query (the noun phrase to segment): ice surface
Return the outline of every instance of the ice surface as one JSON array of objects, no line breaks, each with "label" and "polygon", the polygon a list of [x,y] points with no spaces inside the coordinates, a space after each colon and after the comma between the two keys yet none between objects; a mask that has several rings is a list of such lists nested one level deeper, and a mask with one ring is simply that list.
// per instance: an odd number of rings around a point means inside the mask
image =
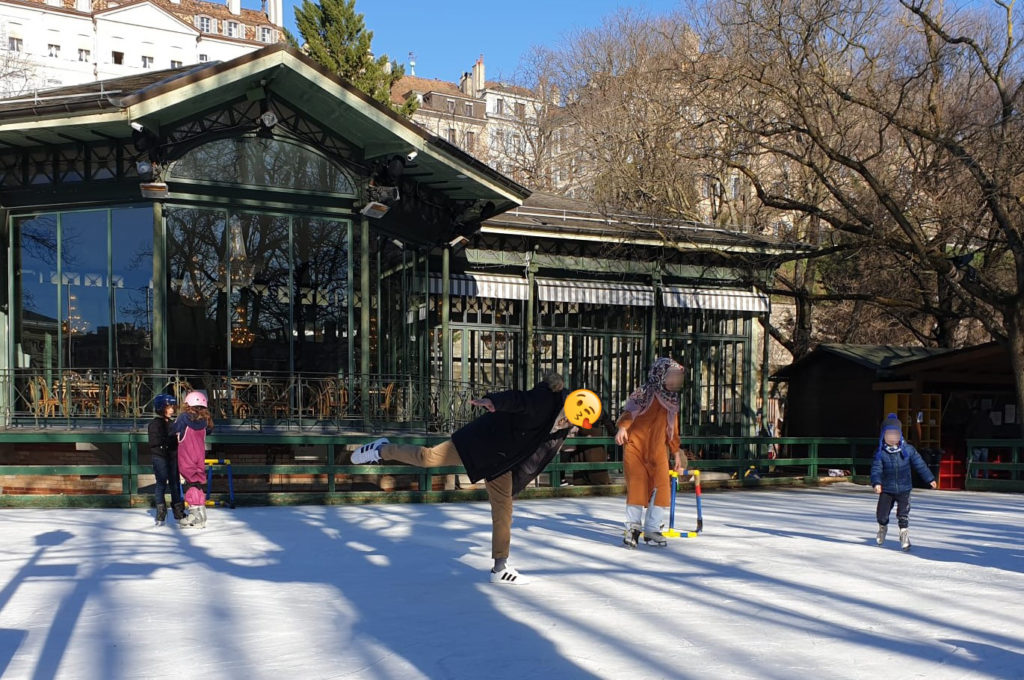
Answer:
[{"label": "ice surface", "polygon": [[[315,678],[539,680],[570,678],[1024,678],[1024,496],[915,490],[911,518],[912,553],[900,553],[894,527],[884,548],[874,546],[874,496],[868,488],[845,484],[829,488],[705,493],[703,536],[673,540],[666,549],[625,550],[620,544],[624,501],[619,498],[555,499],[517,502],[511,561],[534,581],[519,587],[490,585],[490,525],[487,504],[415,505],[211,509],[205,531],[152,526],[152,510],[0,510],[0,673],[5,678]],[[693,528],[693,496],[680,496],[678,528]]]}]

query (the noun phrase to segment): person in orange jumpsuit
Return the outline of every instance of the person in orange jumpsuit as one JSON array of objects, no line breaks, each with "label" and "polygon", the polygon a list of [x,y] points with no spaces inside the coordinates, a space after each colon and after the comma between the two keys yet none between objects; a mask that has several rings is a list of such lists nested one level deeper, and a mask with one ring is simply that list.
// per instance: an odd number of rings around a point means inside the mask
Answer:
[{"label": "person in orange jumpsuit", "polygon": [[[668,544],[662,533],[666,508],[670,505],[671,491],[668,458],[669,451],[674,455],[676,472],[684,471],[677,424],[679,411],[679,392],[683,379],[683,367],[672,359],[663,357],[657,359],[651,367],[646,384],[635,390],[626,401],[625,408],[617,421],[616,443],[624,447],[624,469],[627,491],[627,517],[623,543],[630,548],[635,548],[642,531],[647,545],[662,547]],[[645,519],[643,506],[648,506]]]}]

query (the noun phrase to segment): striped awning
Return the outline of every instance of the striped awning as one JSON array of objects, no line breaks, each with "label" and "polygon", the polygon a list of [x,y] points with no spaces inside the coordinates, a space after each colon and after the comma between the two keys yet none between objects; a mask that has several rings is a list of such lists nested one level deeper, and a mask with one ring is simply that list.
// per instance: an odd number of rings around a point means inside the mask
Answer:
[{"label": "striped awning", "polygon": [[[525,278],[511,276],[476,274],[451,274],[450,279],[450,294],[454,296],[461,296],[504,299],[527,300],[529,296],[529,289]],[[430,295],[442,295],[442,279],[440,274],[430,274]]]},{"label": "striped awning", "polygon": [[766,314],[770,312],[770,302],[768,297],[763,294],[745,290],[711,289],[674,286],[666,286],[662,289],[663,303],[665,307],[742,312],[748,312],[758,314]]},{"label": "striped awning", "polygon": [[655,300],[654,289],[648,285],[628,283],[568,280],[537,279],[539,299],[543,301],[556,302],[600,304],[630,306],[653,306]]}]

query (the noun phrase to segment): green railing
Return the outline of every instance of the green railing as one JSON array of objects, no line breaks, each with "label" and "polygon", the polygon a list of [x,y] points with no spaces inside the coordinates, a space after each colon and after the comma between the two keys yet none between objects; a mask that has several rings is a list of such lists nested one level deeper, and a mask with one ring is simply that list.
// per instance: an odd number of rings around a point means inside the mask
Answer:
[{"label": "green railing", "polygon": [[[403,465],[356,466],[348,464],[349,448],[372,438],[363,432],[336,435],[244,432],[237,431],[210,435],[211,457],[231,460],[236,500],[243,504],[265,504],[434,501],[480,498],[481,490],[435,489],[435,477],[464,474],[463,467],[421,469]],[[124,506],[150,504],[148,485],[139,482],[151,474],[145,432],[105,432],[87,431],[18,432],[8,430],[0,436],[0,506]],[[728,437],[689,437],[682,444],[699,457],[690,461],[690,467],[726,473],[738,485],[764,484],[769,477],[815,482],[826,467],[848,470],[856,481],[865,481],[876,439],[825,439]],[[621,451],[610,437],[580,437],[568,440],[563,451],[526,495],[567,495],[622,492],[621,484],[563,487],[565,477],[577,472],[622,472]],[[388,435],[397,443],[431,445],[444,439],[442,435],[398,433]],[[604,446],[608,461],[577,461],[571,447],[581,450]],[[216,500],[226,498],[226,478],[217,469],[211,494]],[[758,470],[761,481],[745,475],[752,465]],[[768,459],[769,450],[776,452],[776,459]]]},{"label": "green railing", "polygon": [[[1024,491],[1024,464],[1022,460],[1024,449],[1024,440],[988,439],[971,439],[966,442],[967,458],[965,488],[969,490],[988,491]],[[987,450],[987,461],[975,460],[973,452],[979,449]],[[994,462],[997,458],[1000,462]]]}]

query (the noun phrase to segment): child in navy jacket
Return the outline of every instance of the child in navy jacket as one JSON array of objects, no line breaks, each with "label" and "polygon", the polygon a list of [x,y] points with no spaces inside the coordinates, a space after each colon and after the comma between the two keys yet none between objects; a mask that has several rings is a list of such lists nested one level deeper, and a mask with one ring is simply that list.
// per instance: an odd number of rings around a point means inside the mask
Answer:
[{"label": "child in navy jacket", "polygon": [[913,485],[911,467],[934,489],[936,485],[933,475],[915,448],[903,439],[902,426],[895,414],[889,414],[883,424],[879,446],[872,463],[870,480],[875,492],[879,497],[876,513],[878,523],[877,544],[882,546],[886,535],[889,518],[893,505],[897,504],[897,516],[902,550],[907,551],[911,548],[908,533],[911,489]]}]

